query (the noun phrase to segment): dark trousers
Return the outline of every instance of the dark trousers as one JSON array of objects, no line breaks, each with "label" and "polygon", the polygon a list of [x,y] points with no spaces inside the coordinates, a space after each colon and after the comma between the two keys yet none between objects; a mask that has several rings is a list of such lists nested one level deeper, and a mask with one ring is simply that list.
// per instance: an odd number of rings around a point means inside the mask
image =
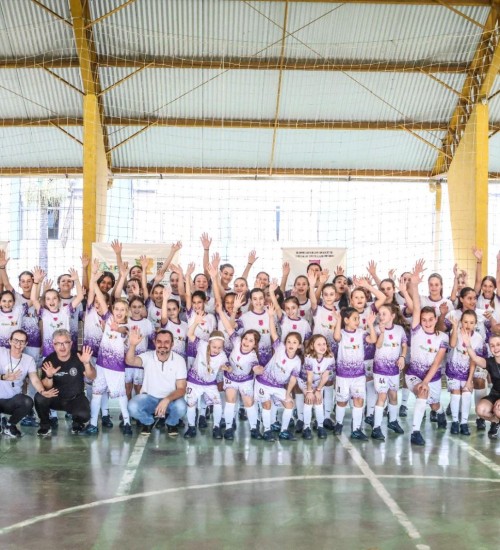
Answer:
[{"label": "dark trousers", "polygon": [[22,394],[18,394],[8,399],[0,399],[0,413],[10,414],[10,424],[15,425],[27,415],[28,415],[33,406],[33,400],[29,396]]},{"label": "dark trousers", "polygon": [[70,399],[65,399],[58,396],[50,398],[46,398],[39,393],[35,394],[35,407],[40,420],[40,428],[45,429],[50,427],[50,423],[49,418],[51,409],[58,411],[64,411],[72,415],[74,423],[83,424],[89,421],[90,417],[90,404],[84,393],[78,395]]}]

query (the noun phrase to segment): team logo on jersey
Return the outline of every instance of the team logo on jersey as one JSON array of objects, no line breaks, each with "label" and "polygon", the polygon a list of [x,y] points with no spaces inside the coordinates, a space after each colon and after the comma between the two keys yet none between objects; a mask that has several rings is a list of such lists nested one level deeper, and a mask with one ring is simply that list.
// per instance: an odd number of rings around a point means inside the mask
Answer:
[{"label": "team logo on jersey", "polygon": [[301,317],[305,316],[305,310],[300,310],[299,314],[300,314]]},{"label": "team logo on jersey", "polygon": [[328,317],[328,321],[332,321],[333,320],[333,316],[329,315]]},{"label": "team logo on jersey", "polygon": [[286,363],[286,359],[283,359],[282,362],[283,365],[287,364]]},{"label": "team logo on jersey", "polygon": [[390,341],[391,340],[393,340],[393,336],[391,333],[389,336]]},{"label": "team logo on jersey", "polygon": [[295,331],[297,329],[297,325],[293,324],[295,325],[292,325],[292,327]]},{"label": "team logo on jersey", "polygon": [[264,322],[263,320],[259,320],[258,322],[259,326],[263,326]]},{"label": "team logo on jersey", "polygon": [[354,342],[354,338],[352,336],[350,339],[350,342]]},{"label": "team logo on jersey", "polygon": [[428,339],[427,341],[427,345],[428,343],[429,345],[432,343],[431,339]]},{"label": "team logo on jersey", "polygon": [[72,367],[69,371],[69,375],[75,377],[73,376],[77,376],[78,372],[76,368]]}]

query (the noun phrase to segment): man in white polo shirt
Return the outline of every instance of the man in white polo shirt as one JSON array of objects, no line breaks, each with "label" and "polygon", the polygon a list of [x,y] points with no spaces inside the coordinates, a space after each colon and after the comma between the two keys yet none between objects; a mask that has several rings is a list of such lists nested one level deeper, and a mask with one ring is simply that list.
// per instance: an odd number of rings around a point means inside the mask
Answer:
[{"label": "man in white polo shirt", "polygon": [[142,434],[146,435],[150,433],[156,417],[160,419],[166,418],[167,433],[172,436],[178,435],[178,422],[186,414],[187,406],[185,399],[187,371],[185,361],[182,357],[171,350],[174,341],[172,333],[167,330],[161,330],[156,333],[155,342],[155,350],[149,351],[136,356],[136,347],[143,338],[138,327],[134,327],[129,333],[129,348],[126,355],[126,364],[130,366],[144,368],[144,378],[141,393],[133,397],[128,403],[129,414],[143,425]]}]

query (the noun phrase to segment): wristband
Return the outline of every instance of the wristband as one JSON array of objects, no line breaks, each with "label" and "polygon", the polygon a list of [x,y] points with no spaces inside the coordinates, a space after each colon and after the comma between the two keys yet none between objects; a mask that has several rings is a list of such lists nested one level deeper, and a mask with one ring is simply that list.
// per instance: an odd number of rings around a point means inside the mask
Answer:
[{"label": "wristband", "polygon": [[54,378],[52,377],[46,376],[46,379],[52,380]]},{"label": "wristband", "polygon": [[398,356],[401,358],[405,358],[405,356],[403,355]]},{"label": "wristband", "polygon": [[1,374],[0,376],[0,380],[3,381],[5,380],[5,374]]},{"label": "wristband", "polygon": [[308,391],[306,391],[306,394],[310,394],[315,392],[312,390]]}]

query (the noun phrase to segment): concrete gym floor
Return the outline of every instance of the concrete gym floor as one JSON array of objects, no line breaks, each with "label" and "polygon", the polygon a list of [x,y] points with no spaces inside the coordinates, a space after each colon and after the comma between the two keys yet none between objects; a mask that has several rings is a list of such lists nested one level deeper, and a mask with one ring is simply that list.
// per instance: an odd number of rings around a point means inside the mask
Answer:
[{"label": "concrete gym floor", "polygon": [[250,439],[247,424],[239,425],[234,442],[212,440],[210,427],[193,440],[174,439],[155,429],[150,436],[141,436],[137,429],[133,437],[124,438],[118,427],[118,411],[112,411],[116,426],[94,437],[72,436],[61,412],[57,435],[44,439],[36,437],[36,428],[21,428],[25,436],[19,440],[0,440],[1,505],[0,510],[0,549],[171,549],[322,548],[363,549],[500,549],[500,523],[497,510],[500,502],[500,442],[488,440],[486,432],[477,432],[471,419],[472,437],[450,436],[425,419],[422,432],[427,441],[425,448],[412,448],[409,442],[411,410],[408,419],[400,419],[406,435],[389,434],[385,442],[349,442],[349,412],[345,422],[345,434],[339,438],[329,435],[327,440],[267,443]]}]

